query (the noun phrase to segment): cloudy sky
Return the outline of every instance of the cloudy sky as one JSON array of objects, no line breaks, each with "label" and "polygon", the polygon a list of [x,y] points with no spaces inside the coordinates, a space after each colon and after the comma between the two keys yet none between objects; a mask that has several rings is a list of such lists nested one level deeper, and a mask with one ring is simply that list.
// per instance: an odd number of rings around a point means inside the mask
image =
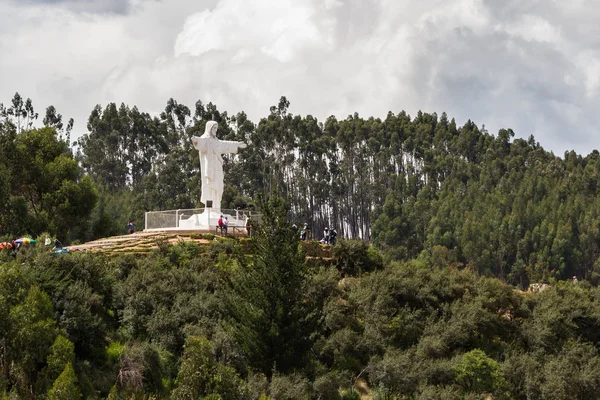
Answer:
[{"label": "cloudy sky", "polygon": [[0,102],[8,103],[16,91],[32,99],[39,112],[52,103],[65,117],[75,117],[75,137],[85,132],[85,123],[93,105],[124,102],[151,113],[161,112],[170,96],[192,108],[196,100],[216,103],[220,109],[234,113],[244,110],[256,123],[283,94],[290,100],[292,114],[311,114],[322,120],[332,114],[341,119],[356,111],[362,116],[385,117],[388,111],[409,111],[446,112],[461,124],[470,118],[495,134],[499,128],[512,128],[520,138],[533,134],[542,145],[560,155],[571,148],[585,155],[600,145],[600,0],[163,0],[0,0]]}]

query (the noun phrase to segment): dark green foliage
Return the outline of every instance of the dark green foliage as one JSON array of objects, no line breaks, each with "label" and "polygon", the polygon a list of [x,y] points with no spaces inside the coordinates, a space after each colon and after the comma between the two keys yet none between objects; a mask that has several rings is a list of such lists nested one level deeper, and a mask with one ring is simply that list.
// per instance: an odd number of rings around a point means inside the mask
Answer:
[{"label": "dark green foliage", "polygon": [[51,348],[51,352],[47,358],[47,372],[46,370],[47,378],[51,381],[57,379],[67,366],[69,364],[71,364],[71,369],[75,360],[74,345],[67,339],[59,334],[55,340]]},{"label": "dark green foliage", "polygon": [[199,257],[197,245],[180,245],[171,247],[168,254],[164,255],[157,254],[155,259],[145,263],[140,262],[123,277],[123,285],[119,285],[115,294],[115,300],[117,305],[121,332],[128,339],[142,338],[151,340],[159,344],[172,353],[178,353],[185,340],[183,330],[187,326],[202,326],[202,333],[211,337],[223,306],[215,293],[221,286],[224,273],[213,265],[208,255]]},{"label": "dark green foliage", "polygon": [[106,325],[115,322],[106,309],[110,308],[114,279],[109,273],[111,267],[106,259],[102,257],[95,257],[89,254],[74,254],[69,257],[55,257],[43,252],[37,259],[32,260],[36,274],[43,288],[50,294],[54,306],[56,319],[61,329],[66,333],[66,337],[75,345],[75,349],[78,354],[89,354],[100,351],[105,345],[104,333],[106,329]]},{"label": "dark green foliage", "polygon": [[53,384],[48,393],[48,400],[78,400],[81,398],[81,394],[77,385],[77,379],[71,363],[68,363],[65,367],[63,371]]},{"label": "dark green foliage", "polygon": [[[208,119],[219,121],[219,138],[244,141],[250,145],[236,156],[224,156],[225,192],[222,207],[259,207],[265,216],[253,237],[241,241],[204,235],[211,245],[158,242],[158,249],[145,256],[86,254],[52,255],[41,246],[22,249],[15,258],[9,251],[0,252],[0,391],[2,398],[221,399],[355,399],[364,394],[375,399],[478,399],[488,395],[498,399],[591,399],[600,392],[600,292],[595,286],[600,280],[600,152],[583,157],[569,151],[561,158],[545,151],[533,140],[514,139],[512,130],[500,130],[495,137],[469,121],[460,127],[445,115],[389,113],[384,120],[353,115],[339,121],[332,116],[322,125],[315,118],[290,115],[285,97],[256,126],[242,113],[230,117],[212,104],[197,103],[193,111],[171,99],[162,114],[155,118],[125,105],[94,108],[75,160],[65,139],[61,115],[48,107],[43,129],[32,129],[36,115],[30,102],[15,95],[10,115],[0,106],[0,236],[9,241],[18,235],[48,233],[77,241],[123,233],[130,219],[140,231],[145,210],[199,206],[198,159],[189,137],[201,134]],[[334,247],[318,244],[325,226],[339,230],[339,241]],[[314,240],[301,244],[293,225],[307,222]],[[519,292],[533,282],[551,283],[540,293]],[[271,199],[265,205],[255,200],[261,196]]]},{"label": "dark green foliage", "polygon": [[465,393],[458,388],[451,386],[425,386],[419,394],[414,398],[417,400],[479,400],[483,397],[477,394],[471,394]]},{"label": "dark green foliage", "polygon": [[33,285],[29,290],[23,302],[11,307],[8,315],[10,330],[8,336],[11,340],[10,347],[12,355],[11,360],[16,364],[12,374],[16,382],[21,395],[28,397],[29,386],[35,383],[38,365],[45,361],[56,334],[55,322],[52,318],[53,314],[52,305],[48,296],[37,287]]},{"label": "dark green foliage", "polygon": [[383,263],[380,255],[365,242],[361,240],[340,240],[334,247],[333,255],[335,260],[336,267],[345,275],[349,275],[353,276],[358,275],[364,272],[370,272],[382,267]]},{"label": "dark green foliage", "polygon": [[418,369],[412,367],[416,362],[414,352],[408,352],[388,351],[382,359],[374,358],[369,366],[369,374],[371,383],[378,388],[380,393],[414,393],[420,384],[418,377]]},{"label": "dark green foliage", "polygon": [[487,357],[485,353],[479,349],[475,349],[463,355],[459,363],[455,366],[456,382],[468,392],[476,393],[480,394],[485,393],[496,393],[501,392],[506,389],[507,384],[503,375],[500,369],[499,363]]},{"label": "dark green foliage", "polygon": [[98,193],[89,177],[81,175],[79,167],[74,159],[68,144],[59,136],[57,130],[52,127],[33,129],[28,125],[24,130],[10,123],[0,124],[0,202],[0,232],[15,235],[31,234],[36,235],[44,232],[48,232],[59,237],[64,241],[79,237],[87,230],[89,217],[97,201]]},{"label": "dark green foliage", "polygon": [[265,228],[256,235],[252,254],[244,254],[234,240],[221,241],[203,250],[196,244],[175,244],[144,257],[107,257],[97,254],[72,254],[67,257],[54,257],[34,249],[0,264],[0,341],[1,391],[32,399],[61,393],[88,398],[142,398],[146,397],[248,399],[265,395],[271,398],[354,398],[365,391],[380,399],[423,398],[478,398],[488,392],[498,399],[593,398],[600,389],[600,358],[595,347],[600,344],[599,290],[584,282],[555,284],[538,294],[524,294],[495,279],[480,276],[467,269],[432,266],[426,257],[403,263],[388,263],[360,276],[344,276],[337,267],[306,263],[296,235],[287,222],[285,205],[275,198],[267,208]]},{"label": "dark green foliage", "polygon": [[328,374],[322,375],[316,378],[313,384],[313,388],[316,395],[323,398],[334,400],[340,400],[341,398],[339,391],[341,384],[339,377],[334,373],[330,373]]},{"label": "dark green foliage", "polygon": [[293,375],[286,375],[274,374],[269,388],[269,394],[272,399],[293,400],[307,400],[311,398],[311,386],[307,379],[301,376],[292,374]]},{"label": "dark green foliage", "polygon": [[341,397],[342,400],[360,400],[360,396],[358,392],[354,390],[350,390],[348,391],[344,391]]},{"label": "dark green foliage", "polygon": [[156,395],[164,394],[165,390],[162,380],[162,376],[169,376],[168,366],[164,364],[166,360],[162,360],[156,347],[147,342],[141,343],[136,342],[125,348],[119,355],[119,372],[117,377],[116,384],[120,392],[125,393],[137,392],[142,390],[146,393]]},{"label": "dark green foliage", "polygon": [[541,395],[545,398],[561,399],[578,398],[582,399],[597,397],[600,386],[600,360],[598,356],[597,348],[587,343],[581,343],[571,342],[563,348],[561,352],[555,357],[550,357],[542,369],[543,379],[540,389]]},{"label": "dark green foliage", "polygon": [[287,219],[287,210],[282,198],[271,198],[263,207],[263,222],[256,232],[254,257],[251,265],[241,266],[233,276],[232,287],[232,294],[225,297],[234,324],[236,337],[251,366],[269,376],[274,368],[285,373],[302,364],[310,347],[310,331],[309,310],[303,296],[306,288],[308,273],[305,263],[305,257],[295,231],[290,225]]},{"label": "dark green foliage", "polygon": [[176,387],[172,395],[173,400],[191,400],[201,398],[207,398],[204,396],[219,396],[213,398],[219,398],[225,400],[234,400],[242,398],[242,394],[241,381],[233,368],[224,365],[216,360],[213,355],[210,343],[206,338],[190,336],[186,341],[179,371],[176,382]]},{"label": "dark green foliage", "polygon": [[594,343],[600,341],[600,332],[594,328],[600,321],[600,309],[597,305],[598,289],[588,290],[578,285],[568,284],[561,284],[543,291],[540,296],[543,300],[533,310],[533,319],[528,323],[527,338],[529,345],[533,348],[541,348],[548,352],[558,352],[567,341],[581,339]]}]

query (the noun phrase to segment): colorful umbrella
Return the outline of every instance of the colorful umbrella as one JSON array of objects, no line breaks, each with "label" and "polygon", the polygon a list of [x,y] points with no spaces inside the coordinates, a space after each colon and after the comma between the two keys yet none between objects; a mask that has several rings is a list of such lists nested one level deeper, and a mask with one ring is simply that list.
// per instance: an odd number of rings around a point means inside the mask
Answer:
[{"label": "colorful umbrella", "polygon": [[29,238],[20,238],[14,241],[15,244],[31,244],[33,245],[37,242],[33,239]]},{"label": "colorful umbrella", "polygon": [[0,245],[0,249],[12,249],[13,246],[12,243],[6,242],[1,242]]}]

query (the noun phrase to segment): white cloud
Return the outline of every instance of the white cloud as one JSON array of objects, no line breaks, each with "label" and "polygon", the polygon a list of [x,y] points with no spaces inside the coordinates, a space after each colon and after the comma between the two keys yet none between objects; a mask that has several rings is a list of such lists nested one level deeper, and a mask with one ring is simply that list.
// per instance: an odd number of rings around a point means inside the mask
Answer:
[{"label": "white cloud", "polygon": [[576,61],[582,74],[585,85],[585,90],[587,98],[591,98],[596,96],[600,87],[600,49],[595,51],[588,51],[580,53],[577,57]]},{"label": "white cloud", "polygon": [[321,119],[333,114],[342,118],[356,111],[363,115],[384,117],[389,110],[445,112],[462,124],[469,118],[493,132],[508,126],[523,138],[532,134],[546,147],[561,155],[567,148],[586,153],[599,146],[597,136],[600,77],[600,4],[595,1],[487,0],[259,0],[172,0],[168,1],[132,0],[120,11],[109,4],[91,0],[75,6],[73,1],[38,1],[0,3],[0,101],[8,102],[16,90],[32,99],[38,107],[54,104],[63,115],[76,117],[77,135],[85,131],[85,121],[95,103],[124,102],[158,114],[170,96],[192,107],[196,100],[211,101],[231,113],[245,110],[255,122],[284,94],[291,101],[293,113],[314,115]]},{"label": "white cloud", "polygon": [[213,11],[203,10],[192,15],[187,18],[182,31],[178,36],[175,43],[175,56],[186,54],[200,56],[212,50],[221,50],[238,52],[244,50],[252,51],[257,50],[282,62],[290,61],[297,50],[309,45],[318,45],[321,37],[319,30],[312,20],[315,11],[310,3],[290,0],[280,0],[276,2],[269,0],[259,0],[251,2],[240,0],[221,0]]},{"label": "white cloud", "polygon": [[551,43],[557,45],[564,45],[562,36],[558,27],[554,26],[547,20],[539,16],[526,14],[515,24],[510,24],[505,28],[507,32],[520,37],[528,41],[535,41],[545,43]]}]

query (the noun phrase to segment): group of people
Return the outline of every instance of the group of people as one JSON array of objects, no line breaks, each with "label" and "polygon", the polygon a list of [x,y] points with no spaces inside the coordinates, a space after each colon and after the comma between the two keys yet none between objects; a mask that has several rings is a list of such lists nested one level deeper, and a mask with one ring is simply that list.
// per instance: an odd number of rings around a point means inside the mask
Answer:
[{"label": "group of people", "polygon": [[[217,230],[221,236],[229,234],[228,233],[229,221],[227,216],[220,215],[217,224]],[[246,221],[245,228],[249,237],[251,237],[253,232],[254,226],[255,221],[252,220],[248,217],[246,217]],[[240,233],[243,225],[235,225],[240,221],[234,219],[234,228],[239,228]]]},{"label": "group of people", "polygon": [[[54,246],[52,250],[54,251],[55,250],[63,249],[63,246],[61,242],[57,239],[55,239],[54,242]],[[45,240],[45,246],[49,246],[52,243],[50,237],[47,236]]]},{"label": "group of people", "polygon": [[335,245],[336,241],[337,233],[336,229],[334,228],[330,230],[329,229],[328,227],[325,227],[324,232],[324,236],[321,242],[325,244]]},{"label": "group of people", "polygon": [[[17,239],[10,242],[6,242],[0,243],[0,249],[11,250],[14,257],[17,254],[23,245],[29,246],[36,244],[36,240],[28,237]],[[61,252],[68,252],[68,250],[63,248],[62,243],[58,239],[54,239],[54,247],[50,250],[55,253]],[[46,236],[44,243],[44,247],[48,247],[53,243],[49,236]]]},{"label": "group of people", "polygon": [[220,231],[220,234],[223,235],[223,234],[227,235],[228,225],[229,224],[228,217],[224,217],[221,214],[218,220],[218,227]]},{"label": "group of people", "polygon": [[[303,227],[300,231],[300,240],[304,241],[307,240],[308,232],[310,229],[308,228],[308,224],[305,223]],[[292,227],[297,230],[298,229],[296,223],[295,225],[294,223]]]},{"label": "group of people", "polygon": [[[337,232],[335,228],[329,230],[329,228],[325,226],[323,238],[319,242],[326,244],[335,245],[336,242]],[[300,231],[300,238],[302,241],[306,241],[308,237],[308,234],[310,230],[307,223],[305,223]],[[292,228],[297,229],[297,225],[295,223]]]},{"label": "group of people", "polygon": [[[329,228],[325,226],[323,238],[319,242],[326,244],[335,245],[337,236],[337,232],[335,228],[329,230]],[[220,233],[220,235],[227,235],[228,231],[229,222],[227,216],[220,215],[217,224],[217,229]],[[299,229],[300,240],[304,241],[308,240],[310,228],[306,222],[300,230]],[[246,228],[250,237],[252,226],[250,219],[247,220]],[[293,224],[293,228],[298,231],[298,226],[295,224]]]}]

